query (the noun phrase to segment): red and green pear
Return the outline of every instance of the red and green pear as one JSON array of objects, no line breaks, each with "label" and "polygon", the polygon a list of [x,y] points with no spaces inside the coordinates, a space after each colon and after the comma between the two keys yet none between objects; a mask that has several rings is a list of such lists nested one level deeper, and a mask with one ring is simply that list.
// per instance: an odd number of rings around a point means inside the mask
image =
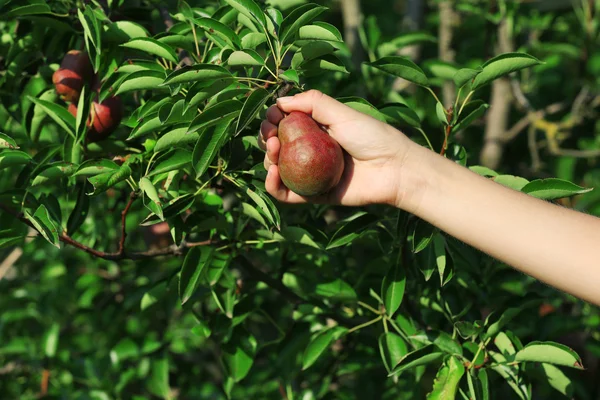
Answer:
[{"label": "red and green pear", "polygon": [[338,184],[344,170],[344,159],[343,152],[339,144],[308,115],[302,112],[294,111],[285,117],[279,124],[278,133],[281,145],[278,164],[282,181],[292,191],[303,196],[314,196],[326,193]]}]

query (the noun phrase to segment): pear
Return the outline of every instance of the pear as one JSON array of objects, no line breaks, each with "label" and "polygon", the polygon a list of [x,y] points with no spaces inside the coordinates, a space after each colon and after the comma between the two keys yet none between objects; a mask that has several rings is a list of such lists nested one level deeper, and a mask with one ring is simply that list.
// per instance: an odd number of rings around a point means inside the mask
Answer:
[{"label": "pear", "polygon": [[75,103],[79,100],[82,89],[86,82],[90,82],[93,77],[94,71],[87,53],[76,50],[70,50],[65,56],[62,61],[59,69],[54,73],[52,78],[56,91],[64,101]]},{"label": "pear", "polygon": [[294,111],[289,114],[279,123],[278,134],[281,144],[278,164],[282,181],[292,191],[303,196],[314,196],[326,193],[338,184],[344,170],[344,159],[343,152],[339,144],[308,115],[302,112]]},{"label": "pear", "polygon": [[[106,139],[110,134],[114,132],[121,122],[123,113],[123,106],[119,97],[114,96],[106,99],[101,103],[95,100],[92,103],[87,122],[88,129],[87,134],[87,141],[90,143],[97,142]],[[74,104],[70,104],[68,110],[72,115],[77,116],[77,106]]]}]

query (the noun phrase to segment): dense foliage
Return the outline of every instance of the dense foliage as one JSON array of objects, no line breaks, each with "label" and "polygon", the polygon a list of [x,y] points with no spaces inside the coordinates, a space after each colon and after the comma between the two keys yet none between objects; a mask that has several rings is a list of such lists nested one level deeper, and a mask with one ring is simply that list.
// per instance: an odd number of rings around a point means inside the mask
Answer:
[{"label": "dense foliage", "polygon": [[[279,96],[316,88],[367,114],[398,127],[416,141],[493,180],[537,197],[600,216],[600,193],[591,189],[599,184],[600,127],[595,119],[599,101],[600,54],[598,47],[600,1],[542,1],[482,0],[428,1],[363,2],[339,2],[225,0],[153,1],[0,0],[0,373],[0,398],[129,399],[173,398],[190,399],[252,398],[269,399],[505,399],[562,398],[595,399],[599,395],[600,315],[597,308],[556,291],[471,248],[409,214],[383,205],[358,208],[277,204],[264,190],[263,152],[257,145],[257,132],[267,107]],[[94,75],[55,75],[70,49],[85,52]],[[83,77],[76,96],[58,96],[54,82]],[[424,18],[409,25],[400,20],[414,5],[424,7]]]}]

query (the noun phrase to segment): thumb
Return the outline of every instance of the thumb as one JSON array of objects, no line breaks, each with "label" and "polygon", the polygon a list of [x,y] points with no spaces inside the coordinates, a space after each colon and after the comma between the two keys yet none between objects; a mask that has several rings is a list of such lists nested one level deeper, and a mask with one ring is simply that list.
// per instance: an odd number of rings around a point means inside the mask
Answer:
[{"label": "thumb", "polygon": [[277,98],[277,106],[286,113],[294,111],[300,111],[305,113],[311,115],[314,120],[323,125],[332,125],[338,122],[344,121],[353,116],[357,111],[321,92],[313,89],[293,96]]}]

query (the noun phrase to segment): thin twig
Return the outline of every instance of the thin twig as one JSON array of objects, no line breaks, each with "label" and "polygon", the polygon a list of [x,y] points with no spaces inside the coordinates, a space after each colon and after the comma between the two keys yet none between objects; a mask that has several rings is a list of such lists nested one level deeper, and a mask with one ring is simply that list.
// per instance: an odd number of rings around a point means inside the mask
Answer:
[{"label": "thin twig", "polygon": [[[191,248],[199,246],[217,245],[223,243],[220,241],[209,240],[198,242],[187,242],[183,241],[179,246],[174,245],[165,248],[140,252],[127,252],[127,251],[111,253],[97,250],[83,244],[75,240],[64,232],[58,235],[60,241],[66,244],[70,245],[95,257],[113,261],[126,260],[124,259],[135,260],[144,259],[172,255],[180,255]],[[0,204],[0,209],[12,215],[29,226],[35,229],[31,222],[24,217],[22,213],[16,212],[4,204]]]}]

